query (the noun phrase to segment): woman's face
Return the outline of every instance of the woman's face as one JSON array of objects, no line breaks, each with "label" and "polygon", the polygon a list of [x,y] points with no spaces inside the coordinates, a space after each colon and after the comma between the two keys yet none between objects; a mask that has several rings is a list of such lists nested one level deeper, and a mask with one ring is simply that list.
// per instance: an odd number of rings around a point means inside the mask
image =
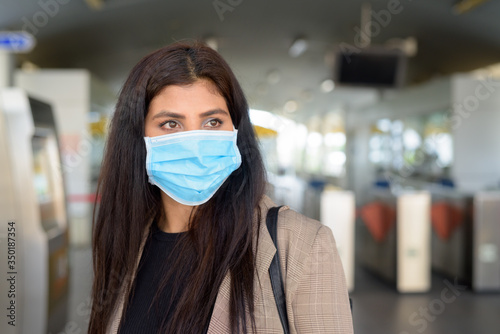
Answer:
[{"label": "woman's face", "polygon": [[159,94],[152,99],[145,121],[145,136],[152,137],[184,131],[199,130],[220,130],[233,131],[233,125],[225,100],[219,93],[215,85],[209,80],[201,79],[188,86],[180,86],[174,85],[168,86],[162,89]]}]

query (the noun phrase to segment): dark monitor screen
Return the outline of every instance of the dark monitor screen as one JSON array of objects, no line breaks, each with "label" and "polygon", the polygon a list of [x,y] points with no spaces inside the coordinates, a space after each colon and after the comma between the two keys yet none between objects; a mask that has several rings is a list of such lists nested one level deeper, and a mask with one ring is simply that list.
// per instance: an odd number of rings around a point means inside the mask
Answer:
[{"label": "dark monitor screen", "polygon": [[337,59],[337,65],[336,82],[340,84],[349,85],[388,87],[394,88],[402,85],[404,66],[404,58],[400,52],[368,52],[362,51],[358,53],[339,53]]},{"label": "dark monitor screen", "polygon": [[51,105],[35,98],[29,97],[29,101],[32,112],[34,122],[36,127],[41,127],[53,129],[57,138],[57,132],[58,134],[56,122],[53,110]]}]

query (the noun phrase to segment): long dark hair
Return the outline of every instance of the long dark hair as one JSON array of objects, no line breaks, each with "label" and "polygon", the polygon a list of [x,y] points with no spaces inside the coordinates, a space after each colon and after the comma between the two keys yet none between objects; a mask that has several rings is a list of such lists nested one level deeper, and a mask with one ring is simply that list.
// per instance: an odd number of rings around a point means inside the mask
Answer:
[{"label": "long dark hair", "polygon": [[[253,294],[255,265],[255,232],[259,229],[258,205],[265,189],[265,173],[254,132],[249,119],[248,106],[242,90],[229,66],[219,54],[204,44],[196,42],[190,44],[178,43],[167,46],[143,58],[132,70],[121,91],[111,124],[97,191],[101,197],[99,209],[94,211],[93,234],[93,258],[94,280],[92,290],[92,308],[88,333],[96,334],[105,333],[122,286],[126,286],[128,292],[133,286],[133,279],[128,279],[136,264],[143,236],[149,222],[163,215],[160,190],[149,184],[145,167],[146,151],[144,141],[145,119],[151,100],[167,85],[189,85],[200,79],[207,79],[212,81],[226,101],[233,123],[238,130],[237,144],[242,156],[242,164],[207,203],[199,206],[190,219],[189,230],[186,235],[191,251],[187,247],[170,272],[177,279],[175,274],[181,266],[189,264],[191,269],[187,281],[188,287],[179,299],[171,321],[163,327],[167,333],[202,333],[210,320],[212,307],[215,302],[219,288],[226,274],[230,273],[230,306],[231,332],[245,332],[249,325],[255,330]],[[247,310],[250,315],[250,324],[246,316]],[[127,295],[123,315],[127,306]]]}]

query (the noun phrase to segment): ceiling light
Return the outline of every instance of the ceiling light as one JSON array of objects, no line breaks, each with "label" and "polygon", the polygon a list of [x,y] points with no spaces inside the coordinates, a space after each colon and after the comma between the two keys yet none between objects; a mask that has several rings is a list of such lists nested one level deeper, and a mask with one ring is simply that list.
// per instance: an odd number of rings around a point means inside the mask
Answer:
[{"label": "ceiling light", "polygon": [[204,39],[205,43],[211,48],[216,51],[218,51],[218,42],[216,38],[214,37],[208,37]]},{"label": "ceiling light", "polygon": [[491,0],[461,0],[454,5],[453,8],[456,14],[463,14],[486,2]]},{"label": "ceiling light", "polygon": [[413,57],[417,54],[418,50],[418,42],[416,38],[413,37],[409,37],[404,39],[398,38],[393,38],[386,41],[385,45],[391,48],[401,50],[406,56]]},{"label": "ceiling light", "polygon": [[37,70],[39,70],[39,66],[29,61],[24,61],[21,66],[21,69],[24,71],[29,72],[33,72]]},{"label": "ceiling light", "polygon": [[335,87],[333,80],[329,79],[325,79],[321,84],[321,91],[325,93],[328,93],[333,91]]},{"label": "ceiling light", "polygon": [[87,4],[91,9],[98,10],[102,9],[103,5],[103,1],[101,0],[86,0]]},{"label": "ceiling light", "polygon": [[299,38],[295,39],[291,46],[289,50],[289,55],[294,58],[298,57],[304,53],[308,48],[308,43],[306,39],[304,38]]},{"label": "ceiling light", "polygon": [[289,113],[293,113],[298,110],[298,105],[296,101],[292,100],[290,100],[286,102],[284,106],[284,111]]}]

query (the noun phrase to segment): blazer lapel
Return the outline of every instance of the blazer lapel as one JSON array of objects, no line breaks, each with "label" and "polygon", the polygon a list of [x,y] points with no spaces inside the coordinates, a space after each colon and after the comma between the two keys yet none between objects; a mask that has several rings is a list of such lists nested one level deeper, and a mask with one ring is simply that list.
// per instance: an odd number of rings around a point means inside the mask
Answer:
[{"label": "blazer lapel", "polygon": [[[276,252],[276,248],[268,231],[266,224],[266,220],[267,214],[270,208],[277,206],[269,197],[265,196],[260,203],[260,224],[258,246],[258,250],[254,249],[254,254],[256,254],[256,271],[260,282],[262,282],[264,277],[270,276],[268,271],[272,260]],[[280,210],[281,211],[288,208],[287,206],[283,206]],[[257,226],[256,221],[254,221],[254,226]]]},{"label": "blazer lapel", "polygon": [[227,274],[224,279],[219,289],[219,290],[214,307],[207,334],[217,334],[230,333],[229,305],[230,291],[230,276],[231,275]]},{"label": "blazer lapel", "polygon": [[[258,277],[254,290],[255,304],[258,304],[262,296],[261,291],[261,287],[258,286],[258,282],[263,282],[269,275],[268,271],[272,260],[276,251],[274,244],[267,229],[266,222],[266,217],[268,210],[272,207],[276,206],[269,197],[265,196],[260,205],[260,225],[258,246],[258,250],[256,254],[256,273]],[[230,333],[230,320],[229,315],[230,301],[230,287],[231,279],[228,273],[224,279],[219,289],[207,334],[215,334]],[[254,222],[254,226],[257,226],[257,216]],[[283,206],[280,211],[288,208],[287,206]]]}]

